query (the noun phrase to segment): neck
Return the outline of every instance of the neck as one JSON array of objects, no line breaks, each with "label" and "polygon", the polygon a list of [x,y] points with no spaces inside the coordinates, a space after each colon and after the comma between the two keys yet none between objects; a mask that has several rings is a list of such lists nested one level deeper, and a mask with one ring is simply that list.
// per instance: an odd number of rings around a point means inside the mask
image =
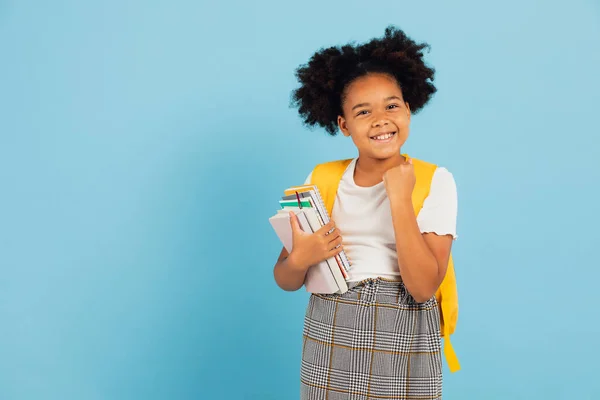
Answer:
[{"label": "neck", "polygon": [[369,176],[381,178],[385,172],[389,169],[399,165],[405,161],[405,157],[399,152],[398,154],[386,159],[377,159],[361,156],[358,157],[356,164],[356,170],[360,173]]}]

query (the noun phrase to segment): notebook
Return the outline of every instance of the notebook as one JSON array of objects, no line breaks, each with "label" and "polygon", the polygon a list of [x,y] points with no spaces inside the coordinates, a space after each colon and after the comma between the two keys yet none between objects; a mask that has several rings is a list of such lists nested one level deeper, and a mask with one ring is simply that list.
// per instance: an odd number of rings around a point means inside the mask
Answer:
[{"label": "notebook", "polygon": [[[279,202],[280,207],[275,214],[269,220],[272,227],[287,251],[291,252],[293,246],[289,212],[293,211],[298,217],[299,225],[303,231],[313,233],[329,222],[330,218],[326,210],[317,187],[313,185],[308,185],[289,188],[284,191],[284,195]],[[337,255],[310,267],[307,272],[304,284],[306,291],[311,293],[332,294],[342,294],[348,290],[347,280],[350,264],[343,250]]]},{"label": "notebook", "polygon": [[[329,216],[319,191],[317,185],[304,185],[285,189],[283,200],[289,200],[292,196],[296,196],[297,200],[303,204],[305,200],[308,200],[316,210],[322,225],[327,224],[330,220]],[[341,269],[349,270],[349,261],[344,252],[343,252],[335,257]]]}]

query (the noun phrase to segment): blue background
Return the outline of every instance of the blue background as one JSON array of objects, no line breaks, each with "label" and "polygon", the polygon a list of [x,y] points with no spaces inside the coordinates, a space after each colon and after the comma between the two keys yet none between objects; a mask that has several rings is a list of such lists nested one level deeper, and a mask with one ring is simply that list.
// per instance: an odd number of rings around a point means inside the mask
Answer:
[{"label": "blue background", "polygon": [[300,347],[306,292],[286,293],[276,287],[271,272],[281,246],[268,223],[284,187],[301,182],[317,162],[356,155],[351,140],[305,129],[288,99],[296,84],[293,73],[317,48],[381,36],[387,24],[396,24],[417,40],[432,44],[427,59],[436,69],[437,95],[422,113],[414,117],[407,153],[446,166],[455,176],[459,192],[459,238],[454,247],[461,311],[454,343],[464,369],[445,376],[445,399],[597,399],[600,320],[598,308],[598,117],[600,101],[600,4],[597,0],[484,2],[473,0],[447,2],[279,1],[239,2],[152,1],[56,2],[0,0],[0,399],[294,399],[298,398]]}]

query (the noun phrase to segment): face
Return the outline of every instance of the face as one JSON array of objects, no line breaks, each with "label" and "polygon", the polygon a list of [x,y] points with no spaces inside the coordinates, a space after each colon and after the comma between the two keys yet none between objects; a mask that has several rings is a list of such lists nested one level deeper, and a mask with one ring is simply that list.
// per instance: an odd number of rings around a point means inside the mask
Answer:
[{"label": "face", "polygon": [[387,74],[370,74],[353,81],[346,89],[345,101],[342,105],[343,115],[338,117],[338,125],[345,136],[351,137],[359,152],[359,157],[381,160],[399,156],[401,148],[409,135],[410,111],[408,104],[404,101],[401,90],[395,79]]}]

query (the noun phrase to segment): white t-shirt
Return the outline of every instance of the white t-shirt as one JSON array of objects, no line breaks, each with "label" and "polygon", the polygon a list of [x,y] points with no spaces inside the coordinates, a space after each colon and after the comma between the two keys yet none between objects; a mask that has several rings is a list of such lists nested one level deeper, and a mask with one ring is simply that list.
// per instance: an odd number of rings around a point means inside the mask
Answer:
[{"label": "white t-shirt", "polygon": [[[400,276],[395,241],[395,237],[389,201],[383,181],[371,187],[363,187],[355,185],[354,172],[357,158],[354,158],[348,166],[341,180],[332,212],[332,217],[341,233],[345,251],[352,261],[352,266],[349,272],[349,281],[354,282],[369,278],[381,277],[395,280]],[[434,173],[428,197],[424,201],[423,207],[417,216],[417,222],[421,233],[432,232],[441,235],[451,234],[456,240],[457,200],[456,185],[452,174],[446,168],[438,167]],[[307,178],[305,184],[309,184],[313,172]]]}]

